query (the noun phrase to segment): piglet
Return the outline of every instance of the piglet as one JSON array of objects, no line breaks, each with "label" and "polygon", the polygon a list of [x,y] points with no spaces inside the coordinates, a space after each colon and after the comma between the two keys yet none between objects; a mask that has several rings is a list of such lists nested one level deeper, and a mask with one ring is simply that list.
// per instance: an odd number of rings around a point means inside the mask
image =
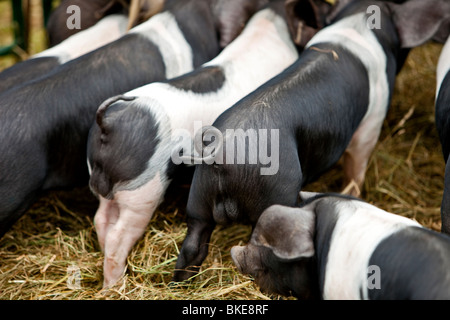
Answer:
[{"label": "piglet", "polygon": [[170,181],[184,171],[185,167],[178,164],[191,164],[189,155],[193,154],[192,141],[196,128],[200,129],[202,125],[210,125],[227,108],[268,80],[284,70],[298,58],[297,50],[292,41],[284,18],[283,1],[274,1],[269,7],[255,14],[248,23],[243,32],[214,59],[195,71],[163,83],[153,83],[131,91],[122,96],[111,98],[101,105],[97,113],[97,123],[92,127],[88,142],[88,163],[91,171],[90,186],[101,202],[95,217],[95,225],[100,245],[105,254],[104,267],[104,288],[113,285],[124,272],[127,256],[132,247],[144,232],[155,210],[162,200]]},{"label": "piglet", "polygon": [[304,201],[298,208],[274,205],[265,210],[258,221],[251,237],[250,243],[245,246],[234,246],[231,251],[232,259],[240,272],[252,275],[263,291],[288,296],[292,295],[302,299],[314,298],[348,300],[368,299],[373,300],[450,300],[450,279],[448,272],[450,265],[450,237],[425,228],[413,220],[387,212],[358,199],[340,195],[307,193],[301,192],[300,196]]},{"label": "piglet", "polygon": [[450,160],[448,162],[450,150],[450,37],[449,37],[441,52],[437,67],[437,85],[435,107],[435,121],[441,144],[444,158],[446,165],[445,171],[443,201],[441,205],[441,214],[442,226],[441,231],[450,235]]},{"label": "piglet", "polygon": [[[128,19],[127,30],[147,20],[154,15],[158,13],[163,9],[165,0],[62,0],[59,6],[51,13],[46,26],[50,47],[54,46],[58,44],[77,33],[89,28],[105,17],[112,14],[124,14],[128,15]],[[75,27],[69,24],[76,22],[75,17],[79,18],[78,25]]]},{"label": "piglet", "polygon": [[[215,224],[248,223],[254,226],[263,210],[274,204],[294,206],[298,203],[298,193],[303,186],[317,178],[344,156],[345,185],[354,184],[353,193],[357,193],[363,182],[369,157],[377,141],[390,102],[397,70],[397,56],[402,47],[409,48],[418,45],[431,38],[442,22],[450,8],[450,2],[441,0],[427,1],[411,0],[401,5],[380,1],[354,1],[341,11],[331,25],[321,30],[312,38],[296,63],[227,110],[212,125],[222,133],[223,147],[216,155],[213,165],[201,164],[196,166],[186,210],[188,230],[175,267],[174,281],[184,280],[195,274],[208,253],[208,243]],[[433,15],[434,19],[425,19],[420,29],[414,28],[415,20]],[[376,22],[365,12],[377,11]],[[379,23],[379,27],[372,26],[374,22]]]},{"label": "piglet", "polygon": [[114,41],[124,35],[127,29],[127,18],[125,15],[116,14],[107,16],[91,27],[77,33],[55,46],[32,56],[27,60],[18,63],[4,70],[0,74],[0,93],[5,91],[15,86],[22,85],[27,82],[46,75],[58,66],[69,61],[79,57],[102,46]]},{"label": "piglet", "polygon": [[89,176],[86,160],[86,147],[89,130],[95,120],[95,115],[99,105],[106,99],[151,82],[164,80],[189,72],[216,56],[219,51],[218,39],[211,7],[209,0],[167,0],[166,10],[133,29],[126,35],[114,42],[60,66],[48,76],[7,91],[0,95],[0,237],[4,234],[10,227],[28,208],[42,191],[54,188],[70,187],[87,184]]},{"label": "piglet", "polygon": [[219,27],[221,31],[220,43],[221,47],[225,47],[230,43],[241,33],[251,16],[270,1],[268,0],[228,0],[230,1],[219,2],[215,8],[216,14],[219,18]]},{"label": "piglet", "polygon": [[[91,27],[109,14],[126,13],[126,11],[123,4],[128,5],[129,0],[120,1],[114,0],[62,0],[60,4],[50,13],[46,27],[51,48],[77,33],[87,29]],[[77,12],[73,8],[79,9],[79,27],[76,28],[68,27],[68,20],[73,23],[73,22],[71,17]]]}]

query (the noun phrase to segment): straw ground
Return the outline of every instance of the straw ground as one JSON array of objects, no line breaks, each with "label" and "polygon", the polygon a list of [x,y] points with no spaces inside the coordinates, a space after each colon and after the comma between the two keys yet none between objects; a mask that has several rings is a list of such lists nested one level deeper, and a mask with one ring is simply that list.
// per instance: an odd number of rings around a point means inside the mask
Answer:
[{"label": "straw ground", "polygon": [[[262,294],[251,278],[237,273],[228,251],[234,245],[247,243],[251,229],[246,226],[219,227],[212,235],[210,254],[204,263],[200,274],[189,283],[171,285],[170,281],[178,253],[186,231],[184,210],[190,185],[183,183],[171,189],[166,201],[155,214],[144,236],[137,244],[129,256],[126,275],[114,288],[106,292],[101,290],[103,257],[97,242],[93,219],[98,202],[86,187],[70,190],[49,192],[43,195],[0,241],[0,299],[174,299],[185,300],[208,299],[280,299],[280,296]],[[429,43],[412,51],[402,71],[398,76],[393,101],[378,144],[371,158],[362,194],[363,199],[381,208],[416,220],[425,226],[440,231],[440,215],[439,211],[443,187],[444,163],[434,121],[435,69],[442,44]],[[307,186],[304,190],[320,192],[341,190],[342,168],[337,164],[317,181]],[[31,54],[45,49],[45,33],[42,28],[39,1],[33,0],[33,20]],[[0,44],[8,42],[10,12],[7,2],[0,2]],[[0,70],[16,62],[14,57],[1,57]],[[73,286],[73,274],[70,270],[74,266],[81,274],[79,286]]]}]

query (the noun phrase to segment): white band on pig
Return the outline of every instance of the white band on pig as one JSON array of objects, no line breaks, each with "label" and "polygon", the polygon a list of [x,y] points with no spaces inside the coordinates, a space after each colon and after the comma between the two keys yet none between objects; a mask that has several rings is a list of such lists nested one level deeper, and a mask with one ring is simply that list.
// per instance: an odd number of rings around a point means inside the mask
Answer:
[{"label": "white band on pig", "polygon": [[325,274],[324,291],[324,299],[341,299],[345,300],[354,299],[359,300],[361,292],[363,299],[368,299],[368,281],[367,270],[371,256],[378,244],[393,233],[409,226],[421,226],[416,222],[404,217],[388,213],[366,203],[345,201],[338,205],[339,209],[335,210],[340,213],[332,235]]},{"label": "white band on pig", "polygon": [[386,112],[386,107],[389,102],[389,95],[385,94],[389,92],[389,86],[386,71],[387,58],[383,48],[371,29],[367,26],[365,13],[359,13],[341,20],[317,33],[307,45],[306,48],[323,43],[332,43],[343,47],[350,51],[355,57],[359,58],[367,70],[370,88],[368,109],[362,123],[370,116],[375,114],[384,119]]},{"label": "white band on pig", "polygon": [[147,21],[130,30],[130,33],[138,33],[152,41],[159,49],[164,61],[166,72],[166,78],[169,79],[184,74],[193,70],[193,54],[192,49],[180,29],[174,16],[168,12],[164,12],[154,16]]},{"label": "white band on pig", "polygon": [[102,19],[93,26],[87,29],[81,31],[71,36],[59,44],[32,56],[31,58],[52,57],[58,57],[60,65],[94,50],[100,47],[116,40],[127,32],[126,31],[128,18],[124,15],[118,14],[109,15]]}]

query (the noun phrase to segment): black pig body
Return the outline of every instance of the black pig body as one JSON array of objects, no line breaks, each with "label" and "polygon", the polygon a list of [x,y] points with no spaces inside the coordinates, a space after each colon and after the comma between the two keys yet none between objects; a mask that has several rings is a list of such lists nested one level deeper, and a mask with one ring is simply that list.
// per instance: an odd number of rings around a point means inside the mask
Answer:
[{"label": "black pig body", "polygon": [[437,70],[437,86],[435,108],[435,119],[437,131],[438,131],[442,148],[444,159],[446,163],[445,173],[443,198],[441,208],[442,232],[450,234],[450,163],[448,160],[450,152],[450,38],[449,38],[442,50],[439,60]]},{"label": "black pig body", "polygon": [[[376,143],[390,102],[401,49],[413,47],[431,38],[445,19],[449,3],[442,1],[425,4],[419,1],[409,1],[401,5],[378,1],[355,1],[338,14],[335,22],[317,33],[307,45],[305,50],[295,64],[226,111],[213,124],[224,136],[223,152],[214,165],[201,164],[196,167],[187,207],[188,231],[177,261],[174,280],[183,280],[195,273],[208,253],[208,241],[216,223],[223,224],[235,222],[256,223],[263,210],[274,204],[293,206],[297,204],[299,191],[306,184],[314,180],[344,156],[344,171],[346,182],[359,187],[363,181],[369,157]],[[262,161],[252,165],[248,162],[256,142],[261,150],[261,140],[272,153],[271,157],[275,164],[277,155],[280,163],[267,169]],[[239,129],[250,135],[253,130],[253,140],[237,150],[245,153],[246,164],[239,164],[235,151],[235,141],[233,135],[228,139],[228,132],[237,132]],[[429,15],[429,10],[436,11],[441,20],[430,21],[419,34],[407,25],[415,22],[412,14]],[[370,27],[367,13],[369,8],[380,8],[379,27]],[[359,188],[354,188],[351,193],[356,194]],[[226,160],[231,152],[233,156]]]},{"label": "black pig body", "polygon": [[135,28],[127,35],[112,43],[79,58],[60,66],[48,76],[4,92],[0,98],[0,235],[3,235],[34,201],[41,191],[59,187],[70,187],[88,182],[88,171],[86,161],[86,146],[89,129],[94,121],[98,106],[107,98],[127,91],[151,82],[173,77],[186,73],[217,55],[219,48],[217,36],[209,2],[205,0],[167,1],[167,10],[157,15]]},{"label": "black pig body", "polygon": [[325,299],[354,300],[364,299],[377,300],[450,299],[448,268],[450,264],[450,237],[424,228],[415,221],[384,211],[358,199],[332,194],[317,194],[301,192],[301,198],[305,201],[296,208],[275,205],[265,210],[258,221],[249,244],[232,248],[231,255],[237,267],[241,272],[251,274],[264,291],[288,296],[293,295],[301,299]]}]

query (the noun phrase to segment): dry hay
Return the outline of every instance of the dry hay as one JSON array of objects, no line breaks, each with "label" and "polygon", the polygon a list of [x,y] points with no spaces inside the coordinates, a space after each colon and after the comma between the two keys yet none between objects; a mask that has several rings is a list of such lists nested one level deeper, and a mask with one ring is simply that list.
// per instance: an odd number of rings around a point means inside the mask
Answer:
[{"label": "dry hay", "polygon": [[[229,255],[229,251],[232,245],[245,241],[250,231],[248,227],[236,226],[229,228],[218,228],[212,236],[211,253],[205,262],[203,271],[190,283],[176,284],[169,285],[179,249],[184,238],[186,229],[184,214],[178,207],[180,203],[184,203],[188,189],[181,187],[181,195],[165,204],[156,213],[144,236],[134,248],[128,259],[128,272],[117,286],[107,292],[101,292],[102,278],[102,264],[103,256],[99,249],[91,215],[83,212],[87,208],[91,213],[95,211],[96,201],[85,187],[74,192],[53,192],[40,199],[0,242],[0,258],[2,262],[0,269],[0,298],[5,299],[190,299],[267,299],[248,277],[240,275],[234,268]],[[70,288],[68,269],[74,265],[81,271],[81,288]],[[76,214],[65,205],[70,202],[77,210]],[[89,203],[83,208],[77,206],[73,199],[80,203]]]},{"label": "dry hay", "polygon": [[[50,192],[37,201],[24,217],[0,240],[0,299],[177,299],[181,300],[210,299],[279,299],[279,296],[270,296],[263,294],[249,277],[239,274],[233,265],[229,252],[233,245],[246,243],[250,234],[250,228],[245,226],[218,227],[212,235],[210,254],[203,264],[201,273],[190,282],[179,284],[170,283],[178,252],[186,232],[184,209],[189,188],[183,185],[172,189],[168,199],[155,214],[144,236],[135,246],[128,259],[128,268],[125,276],[117,286],[107,292],[101,291],[103,256],[98,245],[92,219],[98,202],[87,188],[64,191]],[[397,81],[392,105],[384,125],[380,140],[371,159],[362,195],[365,200],[383,209],[415,219],[422,224],[435,230],[440,231],[440,216],[439,211],[443,187],[444,163],[434,121],[435,67],[442,44],[428,44],[412,51]],[[342,175],[339,163],[318,181],[306,186],[305,191],[340,191]],[[70,287],[70,266],[76,266],[81,272],[81,288]],[[12,63],[1,58],[0,68]]]}]

